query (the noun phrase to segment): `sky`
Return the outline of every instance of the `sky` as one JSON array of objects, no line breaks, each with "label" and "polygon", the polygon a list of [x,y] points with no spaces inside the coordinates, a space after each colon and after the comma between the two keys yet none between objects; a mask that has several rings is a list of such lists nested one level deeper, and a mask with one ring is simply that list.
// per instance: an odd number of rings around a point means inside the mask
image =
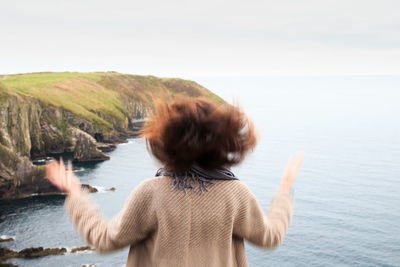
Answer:
[{"label": "sky", "polygon": [[203,0],[199,1],[155,0],[136,1],[70,0],[66,1],[54,0],[0,0],[0,74],[48,71],[113,71],[136,74],[148,74],[165,77],[228,76],[309,75],[400,75],[400,0],[345,0],[263,1],[257,0],[237,1]]}]

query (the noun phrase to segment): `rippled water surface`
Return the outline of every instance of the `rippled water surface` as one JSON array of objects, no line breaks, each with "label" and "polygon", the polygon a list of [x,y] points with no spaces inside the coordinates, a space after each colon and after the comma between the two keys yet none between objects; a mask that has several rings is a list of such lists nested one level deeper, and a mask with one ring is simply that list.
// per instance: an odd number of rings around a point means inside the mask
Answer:
[{"label": "rippled water surface", "polygon": [[[247,245],[248,260],[251,266],[400,266],[400,77],[362,77],[280,78],[204,78],[196,80],[229,101],[239,102],[255,123],[259,133],[259,143],[256,149],[241,166],[233,168],[241,180],[248,184],[266,211],[272,197],[278,188],[284,165],[288,157],[299,151],[305,151],[305,159],[295,187],[295,209],[292,223],[283,245],[278,250],[266,251]],[[78,236],[63,211],[64,196],[47,196],[0,202],[0,235],[15,236],[15,241],[2,244],[16,250],[32,246],[72,248],[86,244]],[[132,139],[126,144],[119,145],[117,150],[109,153],[111,160],[102,163],[77,165],[81,170],[76,173],[82,181],[102,189],[116,187],[116,192],[101,191],[91,195],[106,217],[110,218],[121,209],[131,190],[143,180],[153,176],[158,166],[148,154],[143,139]],[[113,254],[101,255],[91,252],[46,257],[35,259],[14,259],[9,261],[22,266],[79,266],[93,262],[101,266],[123,266],[128,253],[126,249]]]}]

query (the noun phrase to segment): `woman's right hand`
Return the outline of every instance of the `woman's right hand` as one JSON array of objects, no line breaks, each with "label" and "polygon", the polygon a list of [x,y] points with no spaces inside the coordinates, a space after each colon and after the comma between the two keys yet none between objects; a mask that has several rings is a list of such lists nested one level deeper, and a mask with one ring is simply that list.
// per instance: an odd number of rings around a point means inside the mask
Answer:
[{"label": "woman's right hand", "polygon": [[46,178],[61,191],[71,195],[75,195],[81,193],[81,185],[79,179],[73,174],[71,161],[68,161],[68,167],[66,170],[62,158],[60,158],[60,165],[54,158],[51,163],[46,165]]},{"label": "woman's right hand", "polygon": [[298,174],[304,157],[304,153],[301,153],[299,157],[295,158],[294,163],[291,157],[289,159],[286,165],[283,176],[281,186],[281,193],[288,194],[290,193],[293,184]]}]

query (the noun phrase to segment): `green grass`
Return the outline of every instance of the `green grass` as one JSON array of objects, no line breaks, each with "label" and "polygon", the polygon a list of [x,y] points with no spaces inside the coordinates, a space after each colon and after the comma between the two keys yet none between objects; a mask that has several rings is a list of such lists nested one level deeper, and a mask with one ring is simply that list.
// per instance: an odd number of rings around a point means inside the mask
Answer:
[{"label": "green grass", "polygon": [[152,107],[154,98],[162,98],[169,101],[176,97],[184,96],[195,97],[204,97],[219,104],[223,104],[223,100],[205,88],[194,82],[180,79],[168,78],[159,78],[152,76],[129,75],[109,72],[80,73],[72,72],[54,73],[51,72],[47,73],[34,73],[11,75],[0,75],[0,94],[14,93],[34,98],[44,103],[63,108],[91,121],[96,125],[102,128],[110,129],[114,126],[109,122],[119,122],[124,126],[127,115],[126,103],[134,103],[143,105],[147,107]]}]

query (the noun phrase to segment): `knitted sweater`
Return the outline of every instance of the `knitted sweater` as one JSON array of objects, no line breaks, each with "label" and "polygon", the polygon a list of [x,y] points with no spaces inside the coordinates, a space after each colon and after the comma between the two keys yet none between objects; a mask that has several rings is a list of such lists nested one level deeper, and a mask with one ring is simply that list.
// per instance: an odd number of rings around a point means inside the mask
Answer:
[{"label": "knitted sweater", "polygon": [[244,240],[265,248],[272,248],[277,246],[281,243],[286,232],[292,215],[292,200],[289,195],[279,194],[273,199],[269,211],[265,216],[254,194],[251,193],[245,184],[237,180],[219,180],[202,195],[198,191],[185,193],[180,190],[171,190],[172,178],[164,176],[153,178],[143,182],[133,190],[124,207],[115,217],[108,221],[103,218],[101,214],[91,201],[87,193],[68,196],[65,203],[65,208],[81,236],[99,252],[107,252],[130,246],[129,253],[126,266],[169,266],[248,266],[244,245]]}]

